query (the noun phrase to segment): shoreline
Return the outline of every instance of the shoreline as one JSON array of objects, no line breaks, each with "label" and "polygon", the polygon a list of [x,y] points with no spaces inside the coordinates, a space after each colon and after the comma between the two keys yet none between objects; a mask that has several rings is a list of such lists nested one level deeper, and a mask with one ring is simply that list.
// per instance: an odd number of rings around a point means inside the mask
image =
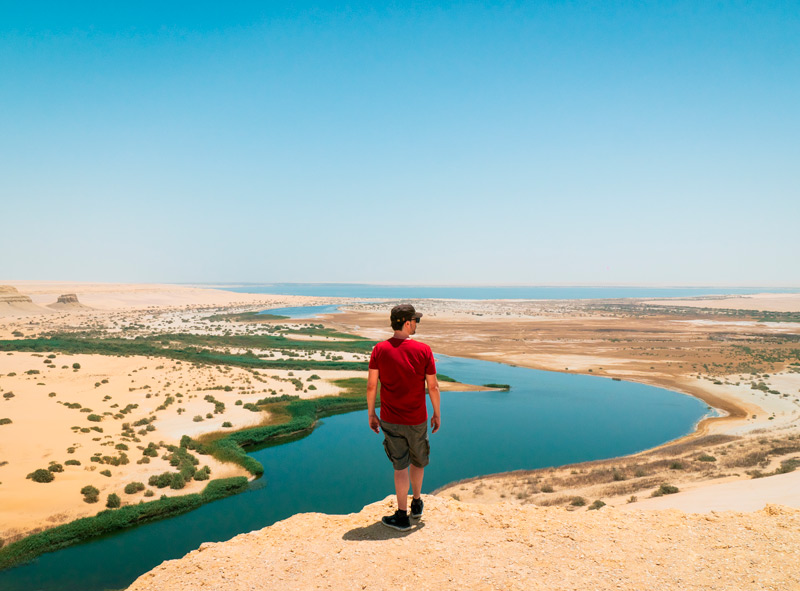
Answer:
[{"label": "shoreline", "polygon": [[[728,432],[738,427],[775,429],[767,420],[770,409],[736,399],[724,390],[716,394],[713,387],[705,381],[696,384],[687,377],[640,371],[647,368],[625,366],[631,359],[592,355],[559,354],[553,352],[540,356],[535,352],[519,351],[500,342],[494,351],[477,352],[469,347],[470,341],[463,338],[464,333],[453,332],[432,338],[440,327],[447,329],[460,324],[470,329],[476,324],[491,327],[491,323],[497,321],[501,335],[519,331],[521,325],[537,327],[557,323],[559,311],[566,309],[566,314],[581,317],[571,302],[549,301],[539,305],[548,308],[531,318],[521,314],[505,319],[503,309],[509,306],[530,306],[531,302],[482,302],[478,318],[474,302],[469,302],[465,312],[464,302],[426,300],[426,322],[433,330],[418,337],[432,344],[435,351],[454,356],[492,361],[547,371],[565,372],[565,366],[578,365],[567,372],[636,382],[662,388],[698,398],[708,405],[727,414],[719,417],[705,417],[696,424],[693,432],[637,454],[646,454],[682,443],[700,439],[709,434]],[[296,297],[246,294],[185,288],[168,285],[122,286],[111,284],[91,284],[90,297],[77,290],[81,301],[89,299],[94,306],[107,305],[107,309],[48,312],[47,316],[27,314],[16,317],[0,318],[0,334],[11,332],[11,326],[27,327],[54,323],[63,325],[80,324],[92,317],[115,318],[121,314],[136,318],[150,317],[157,329],[160,321],[155,317],[190,310],[250,310],[254,305],[269,307],[345,303],[337,298]],[[387,331],[382,313],[378,319],[371,310],[347,311],[312,321],[339,328],[345,327],[347,332],[372,338]],[[43,302],[65,288],[78,288],[84,285],[41,283],[35,297]],[[222,469],[225,476],[240,475],[229,467]],[[360,307],[386,307],[365,301]],[[173,429],[185,431],[186,427],[175,423]],[[755,424],[751,424],[753,413],[759,417]],[[602,363],[598,372],[591,371]],[[162,330],[169,326],[161,323]],[[354,328],[352,320],[358,321]]]},{"label": "shoreline", "polygon": [[[529,302],[468,304],[419,301],[418,309],[427,315],[418,338],[431,345],[435,353],[496,362],[540,370],[609,378],[645,384],[696,398],[723,415],[703,418],[686,435],[628,456],[568,465],[576,471],[600,471],[603,466],[633,464],[644,458],[678,456],[697,443],[696,454],[726,438],[742,440],[736,445],[757,448],[756,441],[779,438],[790,441],[800,433],[800,407],[796,393],[800,386],[799,363],[773,363],[750,342],[792,342],[800,336],[800,323],[741,319],[731,321],[722,302],[718,311],[674,312],[655,307],[641,311],[639,302],[635,302],[630,313],[602,303],[596,307],[554,301],[536,305]],[[458,481],[437,490],[437,494],[456,494],[456,498],[478,503],[515,502],[515,490],[528,489],[520,503],[552,502],[553,498],[531,496],[537,487],[528,484],[532,478],[539,481],[545,469],[487,475],[468,480],[475,482],[466,499]],[[689,490],[737,479],[745,486],[750,477],[736,469],[711,471],[705,480],[664,469],[653,471],[647,469],[654,487],[658,488],[655,473],[663,484],[678,478]],[[382,320],[378,312],[364,305],[348,307],[350,315],[327,318],[335,325],[375,339]],[[612,504],[624,503],[627,497],[605,498],[612,486],[570,490],[565,476],[560,502],[569,504],[570,495],[593,494]],[[773,297],[767,297],[765,308],[778,308],[795,316],[800,309],[800,296],[780,294],[780,306],[775,306]],[[780,459],[771,457],[767,449],[767,459],[753,467],[765,470],[781,470]],[[497,483],[516,474],[516,480],[504,487],[505,494],[487,493],[488,488],[502,489]],[[761,368],[755,378],[742,368],[751,363]],[[657,508],[675,500],[666,498],[647,503]],[[748,353],[753,348],[751,359],[730,363]],[[747,309],[754,307],[755,299],[748,299]],[[800,508],[800,490],[794,505]]]}]

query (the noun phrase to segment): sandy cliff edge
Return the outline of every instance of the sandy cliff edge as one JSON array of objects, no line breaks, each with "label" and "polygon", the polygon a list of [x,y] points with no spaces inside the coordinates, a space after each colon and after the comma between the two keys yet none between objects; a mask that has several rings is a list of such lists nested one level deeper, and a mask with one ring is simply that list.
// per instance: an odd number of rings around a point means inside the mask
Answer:
[{"label": "sandy cliff edge", "polygon": [[800,589],[800,565],[794,557],[800,537],[800,511],[770,505],[755,513],[686,514],[676,511],[621,511],[614,509],[573,512],[560,508],[519,507],[503,504],[484,506],[463,503],[447,498],[425,496],[425,514],[412,531],[403,533],[385,528],[378,520],[393,509],[392,497],[365,507],[361,512],[348,515],[299,514],[260,530],[236,536],[225,543],[207,543],[178,560],[167,561],[135,580],[128,591],[172,591],[207,588],[221,591],[247,589],[305,590],[310,589],[373,590],[418,589],[618,590],[651,589],[712,590]]}]

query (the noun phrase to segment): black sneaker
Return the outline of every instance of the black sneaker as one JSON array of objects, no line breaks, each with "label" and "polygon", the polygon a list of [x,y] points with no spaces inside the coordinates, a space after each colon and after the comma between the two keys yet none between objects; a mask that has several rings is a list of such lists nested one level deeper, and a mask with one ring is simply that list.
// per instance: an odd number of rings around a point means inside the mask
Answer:
[{"label": "black sneaker", "polygon": [[413,498],[411,504],[410,510],[411,517],[417,519],[422,516],[424,504],[422,499],[420,497],[419,499]]},{"label": "black sneaker", "polygon": [[407,531],[411,529],[411,526],[409,518],[406,512],[397,510],[394,515],[388,516],[383,516],[382,521],[383,525],[401,531]]}]

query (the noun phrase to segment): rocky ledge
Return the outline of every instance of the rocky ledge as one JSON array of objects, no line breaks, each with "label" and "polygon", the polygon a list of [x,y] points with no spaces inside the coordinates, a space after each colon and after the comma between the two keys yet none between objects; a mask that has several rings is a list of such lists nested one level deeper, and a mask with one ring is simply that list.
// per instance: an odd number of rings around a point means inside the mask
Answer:
[{"label": "rocky ledge", "polygon": [[56,303],[59,304],[79,304],[80,302],[78,301],[77,294],[64,294],[59,296]]},{"label": "rocky ledge", "polygon": [[593,511],[546,507],[466,504],[449,498],[425,496],[425,515],[409,533],[390,530],[379,523],[380,517],[393,511],[392,497],[367,506],[359,513],[347,515],[299,514],[264,529],[237,536],[226,542],[208,543],[178,560],[167,561],[134,581],[128,591],[213,589],[221,591],[275,589],[396,590],[505,589],[534,590],[618,590],[661,589],[700,590],[735,589],[739,591],[800,589],[800,565],[796,553],[800,543],[800,510],[770,505],[754,513],[687,514],[677,511],[623,511],[606,507]]},{"label": "rocky ledge", "polygon": [[4,285],[0,285],[0,303],[13,304],[32,304],[32,301],[30,297],[19,293],[17,289],[11,286]]}]

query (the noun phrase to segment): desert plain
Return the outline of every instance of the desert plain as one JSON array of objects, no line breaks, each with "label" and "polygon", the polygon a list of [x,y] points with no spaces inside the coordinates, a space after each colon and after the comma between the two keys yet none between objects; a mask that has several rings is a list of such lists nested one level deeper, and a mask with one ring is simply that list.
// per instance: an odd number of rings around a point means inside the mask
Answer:
[{"label": "desert plain", "polygon": [[[150,485],[150,478],[174,469],[174,449],[185,435],[200,440],[281,420],[264,401],[272,397],[318,398],[343,392],[342,380],[363,377],[364,372],[347,369],[347,363],[364,363],[369,352],[354,346],[348,335],[376,340],[389,336],[387,313],[393,302],[359,302],[344,299],[241,294],[217,289],[164,285],[123,285],[0,281],[0,341],[29,340],[51,335],[114,339],[163,347],[274,360],[342,361],[341,369],[262,369],[155,354],[131,355],[12,350],[0,351],[0,535],[4,544],[103,510],[109,495],[117,495],[123,506],[158,496],[201,491],[205,481],[189,479],[177,488]],[[800,441],[800,294],[762,294],[747,296],[660,300],[493,301],[429,300],[410,301],[425,315],[417,337],[442,354],[475,358],[552,371],[576,373],[656,385],[702,399],[721,416],[704,419],[691,434],[679,440],[623,458],[482,477],[449,485],[436,493],[432,515],[495,515],[458,507],[490,505],[507,517],[517,508],[526,527],[543,527],[564,512],[559,526],[606,528],[617,519],[629,528],[624,544],[634,544],[639,526],[651,532],[695,519],[678,515],[732,513],[724,517],[726,529],[761,521],[777,528],[781,519],[796,520],[800,503]],[[346,311],[317,320],[256,319],[251,313],[270,308],[337,303]],[[251,476],[242,466],[203,455],[196,469],[209,471],[210,477]],[[502,576],[475,579],[467,588],[527,588],[498,563]],[[284,345],[256,350],[219,345],[236,337],[278,337]],[[648,580],[642,573],[609,580],[596,588],[635,588]],[[782,573],[778,587],[731,583],[732,588],[790,588],[800,573],[795,564]],[[277,577],[289,588],[304,588],[290,564]],[[141,578],[134,588],[174,588],[151,576]],[[686,582],[682,588],[714,589],[714,578]],[[774,542],[757,537],[755,553],[775,553]],[[373,551],[394,540],[368,530],[360,539],[378,539]],[[98,491],[98,502],[88,502],[81,490],[89,484]],[[38,482],[28,476],[38,470],[51,472],[52,482]],[[347,524],[373,518],[376,508],[368,508]],[[663,518],[639,516],[639,511],[666,511]],[[458,562],[452,559],[448,576],[458,577]],[[319,343],[319,349],[297,347],[297,343]],[[555,572],[562,568],[555,555],[550,557]],[[130,483],[142,483],[134,492],[124,492]],[[800,544],[796,528],[789,539]],[[263,532],[284,530],[277,524]]]}]

